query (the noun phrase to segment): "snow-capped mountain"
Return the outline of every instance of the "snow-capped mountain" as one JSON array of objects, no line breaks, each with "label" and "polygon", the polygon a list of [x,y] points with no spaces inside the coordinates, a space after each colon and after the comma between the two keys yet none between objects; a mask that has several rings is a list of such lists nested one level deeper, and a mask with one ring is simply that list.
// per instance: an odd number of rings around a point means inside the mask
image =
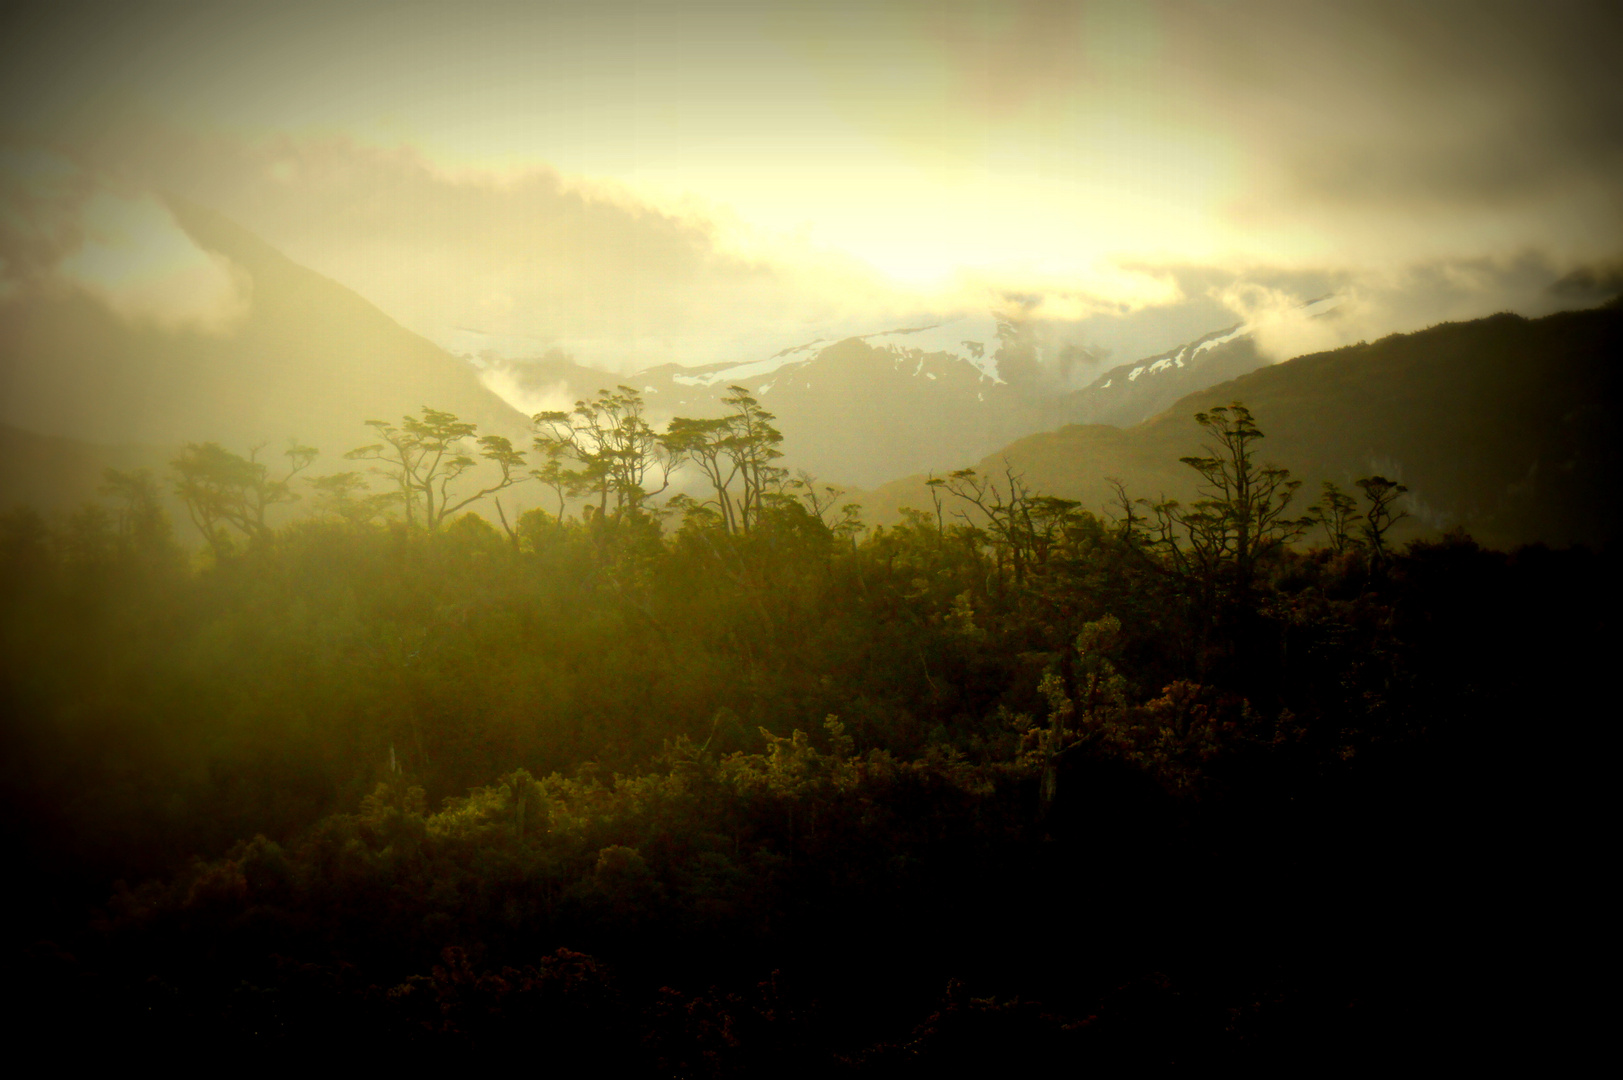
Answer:
[{"label": "snow-capped mountain", "polygon": [[[1131,426],[1159,413],[1181,397],[1240,376],[1270,362],[1255,349],[1255,325],[1243,322],[1207,333],[1165,351],[1108,370],[1085,387],[1065,396],[1061,408],[1067,422]],[[1333,294],[1304,303],[1296,312],[1302,317],[1317,318],[1333,312],[1342,300]]]},{"label": "snow-capped mountain", "polygon": [[[1011,324],[986,316],[960,316],[915,327],[883,331],[849,338],[866,343],[876,354],[890,358],[892,369],[932,382],[962,374],[958,365],[967,365],[977,373],[977,380],[995,385],[1006,382],[999,376],[998,357],[1005,341],[1016,334]],[[763,360],[736,364],[682,369],[669,377],[674,384],[691,387],[722,387],[742,384],[758,395],[768,394],[779,384],[808,388],[820,359],[838,342],[826,338],[787,348]]]},{"label": "snow-capped mountain", "polygon": [[1042,426],[1045,395],[1039,389],[1036,352],[1014,324],[986,315],[968,315],[839,339],[806,341],[759,360],[695,367],[660,365],[625,377],[591,370],[559,358],[487,366],[485,383],[523,410],[564,409],[601,388],[623,384],[638,390],[654,417],[719,415],[728,386],[741,385],[777,416],[788,463],[831,481],[867,487],[910,471],[940,469]]},{"label": "snow-capped mountain", "polygon": [[[760,359],[695,367],[660,365],[626,376],[597,371],[557,355],[539,360],[488,364],[481,374],[487,385],[525,413],[568,408],[597,390],[623,384],[641,392],[652,418],[719,415],[729,386],[742,386],[778,417],[787,463],[830,481],[867,488],[908,473],[951,470],[1025,435],[1073,423],[1134,424],[1158,412],[1182,396],[1248,372],[1268,362],[1252,346],[1253,327],[1243,323],[1217,329],[1168,350],[1110,370],[1081,390],[1064,391],[1061,374],[1044,354],[1042,329],[980,312],[849,337],[806,341]],[[1333,307],[1328,296],[1308,306]]]},{"label": "snow-capped mountain", "polygon": [[[1356,479],[1379,474],[1406,485],[1400,538],[1461,526],[1482,543],[1506,549],[1528,543],[1605,545],[1623,530],[1623,512],[1613,490],[1623,454],[1615,433],[1623,374],[1623,306],[1614,304],[1531,319],[1504,313],[1299,356],[1191,392],[1144,422],[1128,426],[1074,424],[1023,438],[961,465],[1020,472],[1032,490],[1078,501],[1088,510],[1110,514],[1116,498],[1113,478],[1137,497],[1199,499],[1199,476],[1179,459],[1200,452],[1207,435],[1192,421],[1195,412],[1242,400],[1268,435],[1261,461],[1287,468],[1303,483],[1302,505],[1311,502],[1326,479],[1354,492]],[[1227,341],[1196,352],[1201,340],[1101,377],[1111,391],[1182,378],[1250,340],[1239,332]],[[863,493],[868,521],[896,521],[901,507],[929,507],[925,476],[915,475]]]}]

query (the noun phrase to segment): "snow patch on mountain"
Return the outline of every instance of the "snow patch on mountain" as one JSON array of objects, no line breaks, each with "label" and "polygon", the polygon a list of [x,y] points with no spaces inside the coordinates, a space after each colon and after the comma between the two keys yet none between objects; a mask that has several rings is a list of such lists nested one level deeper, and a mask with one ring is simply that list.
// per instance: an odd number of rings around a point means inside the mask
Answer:
[{"label": "snow patch on mountain", "polygon": [[[979,373],[980,378],[1001,385],[996,355],[1009,329],[989,314],[984,316],[966,315],[916,327],[882,331],[857,337],[878,351],[891,353],[898,360],[916,360],[912,374],[937,379],[937,375],[925,371],[926,359],[939,354],[967,363]],[[737,384],[765,376],[779,376],[759,387],[760,394],[769,391],[784,374],[811,362],[834,341],[820,339],[788,348],[762,360],[690,370],[671,376],[673,382],[686,386],[705,387]]]},{"label": "snow patch on mountain", "polygon": [[[1251,328],[1249,324],[1242,324],[1227,331],[1205,339],[1194,345],[1189,351],[1190,359],[1202,352],[1235,339],[1249,332]],[[1181,359],[1178,366],[1182,366]]]},{"label": "snow patch on mountain", "polygon": [[997,354],[1008,331],[1007,326],[989,314],[960,316],[923,326],[864,335],[862,339],[875,349],[893,352],[896,356],[918,360],[913,375],[926,374],[933,379],[937,377],[923,371],[926,357],[941,353],[969,364],[978,371],[982,379],[997,384],[1005,383],[998,372]]},{"label": "snow patch on mountain", "polygon": [[[1222,330],[1214,331],[1162,353],[1142,359],[1125,372],[1127,383],[1136,383],[1140,378],[1186,367],[1203,353],[1256,332],[1258,326],[1251,322],[1242,322]],[[1333,293],[1304,303],[1296,309],[1298,317],[1314,318],[1327,314],[1342,303],[1342,298]],[[1097,379],[1089,390],[1098,391],[1109,389],[1122,369],[1116,368]]]},{"label": "snow patch on mountain", "polygon": [[785,367],[798,367],[810,361],[806,359],[786,361],[781,354],[762,360],[726,366],[720,368],[672,375],[672,381],[681,385],[698,386],[732,385],[753,378],[774,373]]}]

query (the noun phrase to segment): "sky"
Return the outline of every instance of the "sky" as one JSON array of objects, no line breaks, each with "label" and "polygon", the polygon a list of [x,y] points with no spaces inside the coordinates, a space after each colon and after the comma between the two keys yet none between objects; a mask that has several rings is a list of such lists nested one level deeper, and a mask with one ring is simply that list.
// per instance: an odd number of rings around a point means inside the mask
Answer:
[{"label": "sky", "polygon": [[[1264,345],[1279,355],[1509,309],[1529,314],[1602,300],[1623,255],[1623,84],[1615,59],[1623,18],[1616,4],[1451,2],[912,3],[702,3],[9,5],[0,37],[0,301],[25,302],[41,289],[83,288],[127,316],[222,333],[250,302],[242,281],[179,233],[161,199],[173,192],[214,208],[457,354],[520,357],[556,350],[608,368],[747,360],[808,340],[987,308],[1041,321],[1103,363],[1134,359],[1242,317],[1266,327]],[[1344,297],[1337,320],[1302,323],[1296,305],[1332,289]]]}]

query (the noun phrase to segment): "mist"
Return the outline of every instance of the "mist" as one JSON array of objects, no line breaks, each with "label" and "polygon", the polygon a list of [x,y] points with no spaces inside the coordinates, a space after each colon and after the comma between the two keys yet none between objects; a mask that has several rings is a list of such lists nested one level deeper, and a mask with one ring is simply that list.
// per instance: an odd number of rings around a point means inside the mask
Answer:
[{"label": "mist", "polygon": [[[678,22],[643,4],[561,18],[492,6],[437,48],[440,21],[358,6],[325,23],[300,6],[143,13],[118,31],[76,36],[70,11],[13,15],[5,132],[12,210],[29,235],[7,234],[7,267],[66,258],[91,192],[142,201],[175,191],[229,215],[299,262],[341,282],[450,352],[534,356],[559,347],[606,371],[752,359],[802,339],[864,333],[1022,298],[1031,315],[1079,327],[1075,342],[1126,359],[1175,344],[1178,318],[1208,298],[1177,283],[1180,268],[1207,267],[1240,290],[1292,275],[1330,277],[1359,296],[1355,339],[1415,328],[1426,315],[1405,313],[1402,279],[1442,298],[1448,318],[1548,308],[1542,294],[1515,279],[1518,264],[1543,261],[1555,279],[1616,258],[1623,241],[1617,185],[1619,91],[1599,47],[1617,28],[1603,5],[1427,7],[1424,13],[1371,3],[1328,6],[1161,4],[831,8],[765,17],[722,4]],[[63,208],[17,193],[18,161],[47,154],[73,196]],[[1122,314],[1158,310],[1169,330],[1158,337],[1119,332]]]},{"label": "mist", "polygon": [[8,871],[0,955],[22,994],[13,1026],[126,1071],[138,1060],[321,1060],[337,1050],[615,1076],[748,1077],[1380,1072],[1396,1061],[1587,1066],[1594,958],[1612,923],[1584,906],[1609,849],[1609,768],[1590,693],[1616,665],[1623,471],[1623,14],[1615,3],[956,0],[557,4],[14,2],[0,11],[0,842]]}]

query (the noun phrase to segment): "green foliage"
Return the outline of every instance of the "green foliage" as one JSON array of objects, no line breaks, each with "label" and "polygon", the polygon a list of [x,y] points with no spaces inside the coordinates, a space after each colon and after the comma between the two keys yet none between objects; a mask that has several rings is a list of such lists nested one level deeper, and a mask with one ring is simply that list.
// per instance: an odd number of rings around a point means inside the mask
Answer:
[{"label": "green foliage", "polygon": [[[353,473],[313,482],[324,512],[193,569],[176,558],[147,477],[109,475],[108,499],[55,524],[22,511],[0,516],[0,692],[8,711],[3,760],[13,821],[41,822],[27,857],[98,882],[147,879],[114,895],[99,947],[140,976],[204,986],[215,971],[246,972],[235,985],[295,986],[263,958],[366,972],[364,988],[331,992],[407,1038],[487,1043],[520,1023],[580,1022],[667,1067],[772,1071],[755,1047],[812,1039],[826,1064],[834,1051],[783,984],[737,993],[738,981],[783,964],[817,972],[823,1001],[850,996],[859,1015],[920,969],[942,977],[979,964],[1021,986],[1047,968],[1147,972],[1159,947],[1099,960],[1100,937],[1207,955],[1212,920],[1188,920],[1185,874],[1235,898],[1221,915],[1268,941],[1276,931],[1253,919],[1321,841],[1413,815],[1413,775],[1517,731],[1505,718],[1542,700],[1547,673],[1607,636],[1598,612],[1531,643],[1493,628],[1544,624],[1541,604],[1603,574],[1581,554],[1487,553],[1463,537],[1387,550],[1400,484],[1370,477],[1361,538],[1350,499],[1328,484],[1317,517],[1331,544],[1297,551],[1288,473],[1253,463],[1257,426],[1241,405],[1205,417],[1216,451],[1191,461],[1211,496],[1187,510],[1126,499],[1114,529],[1072,503],[1031,492],[1017,474],[954,473],[933,488],[943,502],[890,528],[863,530],[840,492],[777,472],[769,417],[735,388],[720,462],[745,461],[711,499],[673,498],[661,515],[634,471],[596,489],[592,514],[531,510],[504,531],[445,496],[453,470],[414,458],[420,529],[382,522]],[[872,1063],[923,1054],[953,1023],[1030,1023],[1047,1037],[1105,1009],[1096,993],[1060,1024],[989,999],[944,1004],[913,1041],[873,1050]],[[1043,964],[1006,959],[1033,912],[1065,911],[1062,926],[1136,928],[1041,937]],[[635,403],[622,394],[564,422],[644,429]],[[195,447],[186,459],[201,484],[211,468],[258,484],[252,460]],[[930,1004],[912,989],[886,1024],[906,1032]],[[452,458],[455,418],[425,411]],[[1220,1012],[1254,999],[1249,985],[1224,990]],[[851,1027],[844,1046],[876,1045],[876,1031]],[[1278,940],[1322,929],[1294,920]],[[560,470],[590,464],[559,451]]]}]

